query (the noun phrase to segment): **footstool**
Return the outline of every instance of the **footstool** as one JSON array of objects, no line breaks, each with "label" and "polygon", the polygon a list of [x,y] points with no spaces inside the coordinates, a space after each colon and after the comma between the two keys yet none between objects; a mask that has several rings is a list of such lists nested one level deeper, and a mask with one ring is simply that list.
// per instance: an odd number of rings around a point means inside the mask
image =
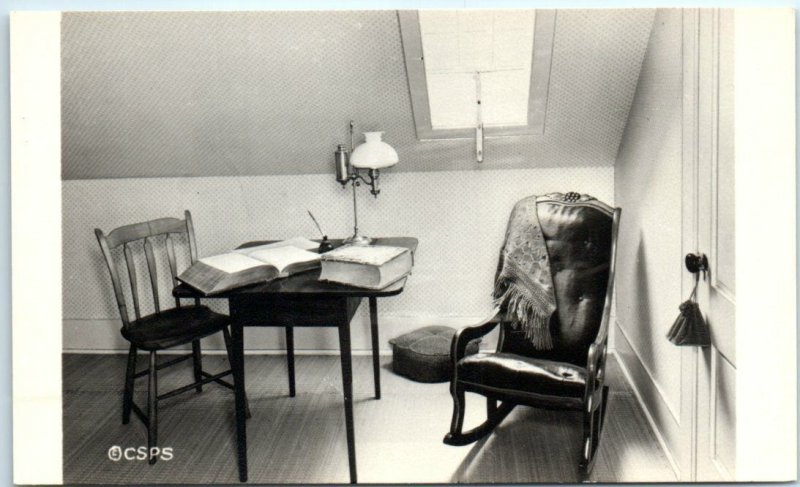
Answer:
[{"label": "footstool", "polygon": [[[393,355],[392,368],[398,374],[419,382],[442,382],[450,380],[452,373],[452,365],[450,361],[450,352],[452,339],[456,332],[455,328],[434,325],[421,328],[402,335],[388,341],[392,345]],[[480,338],[470,342],[465,350],[467,355],[477,353],[479,346]]]}]

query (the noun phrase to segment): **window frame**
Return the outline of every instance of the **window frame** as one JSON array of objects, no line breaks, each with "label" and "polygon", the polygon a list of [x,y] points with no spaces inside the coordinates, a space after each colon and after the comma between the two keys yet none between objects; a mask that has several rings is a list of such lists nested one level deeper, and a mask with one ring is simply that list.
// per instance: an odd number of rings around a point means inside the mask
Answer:
[{"label": "window frame", "polygon": [[[421,140],[454,139],[470,139],[475,137],[475,127],[451,129],[434,129],[432,125],[418,10],[397,10],[412,108],[417,138]],[[484,136],[489,137],[544,134],[546,112],[551,70],[554,36],[556,20],[556,10],[536,9],[528,108],[528,125],[508,126],[484,126]]]}]

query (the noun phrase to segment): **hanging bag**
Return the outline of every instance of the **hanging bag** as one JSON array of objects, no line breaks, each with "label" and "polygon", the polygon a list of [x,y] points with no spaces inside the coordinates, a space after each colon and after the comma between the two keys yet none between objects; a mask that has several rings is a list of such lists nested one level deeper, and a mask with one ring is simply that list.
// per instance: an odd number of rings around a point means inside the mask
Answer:
[{"label": "hanging bag", "polygon": [[680,346],[699,346],[703,347],[711,345],[709,327],[702,314],[696,301],[696,295],[699,282],[699,272],[695,274],[695,283],[694,288],[689,298],[679,306],[680,313],[667,334],[667,338],[674,344]]}]

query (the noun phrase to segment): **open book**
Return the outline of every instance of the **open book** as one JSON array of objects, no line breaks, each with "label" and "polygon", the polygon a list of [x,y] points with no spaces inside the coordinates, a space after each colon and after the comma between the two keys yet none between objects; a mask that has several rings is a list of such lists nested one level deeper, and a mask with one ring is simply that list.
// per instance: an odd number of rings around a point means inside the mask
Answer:
[{"label": "open book", "polygon": [[178,276],[178,280],[206,294],[213,294],[252,284],[290,275],[320,267],[320,255],[309,250],[317,248],[318,243],[299,237],[279,242],[236,250],[228,253],[201,258]]}]

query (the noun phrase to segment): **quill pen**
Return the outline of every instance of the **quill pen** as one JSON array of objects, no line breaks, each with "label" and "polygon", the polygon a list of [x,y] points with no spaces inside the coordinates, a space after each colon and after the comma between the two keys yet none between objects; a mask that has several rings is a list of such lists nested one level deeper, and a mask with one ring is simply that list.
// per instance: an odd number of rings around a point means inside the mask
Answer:
[{"label": "quill pen", "polygon": [[307,210],[308,213],[318,230],[320,234],[324,239],[325,235],[320,226],[318,222],[311,211]]}]

